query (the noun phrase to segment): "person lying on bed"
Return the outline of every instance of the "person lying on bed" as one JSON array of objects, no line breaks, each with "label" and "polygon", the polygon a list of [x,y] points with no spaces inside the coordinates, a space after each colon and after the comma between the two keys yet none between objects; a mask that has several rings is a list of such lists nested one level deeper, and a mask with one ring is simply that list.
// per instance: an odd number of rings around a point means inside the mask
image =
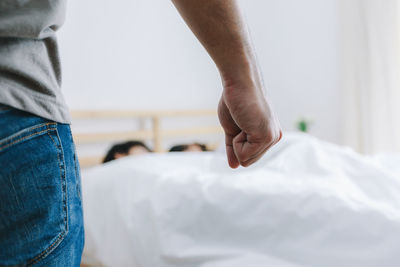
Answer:
[{"label": "person lying on bed", "polygon": [[170,148],[169,152],[201,152],[208,151],[206,145],[197,143],[192,143],[194,144],[188,144],[176,145]]},{"label": "person lying on bed", "polygon": [[103,163],[104,163],[124,157],[132,155],[137,155],[144,154],[152,152],[151,149],[146,146],[143,142],[139,141],[127,141],[127,142],[116,144],[111,147],[107,153],[103,161]]}]

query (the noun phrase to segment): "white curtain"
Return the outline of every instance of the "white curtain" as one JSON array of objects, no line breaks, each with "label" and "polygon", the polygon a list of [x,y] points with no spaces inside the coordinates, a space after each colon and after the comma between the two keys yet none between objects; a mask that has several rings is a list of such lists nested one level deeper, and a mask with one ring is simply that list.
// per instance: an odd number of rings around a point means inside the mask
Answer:
[{"label": "white curtain", "polygon": [[340,71],[343,91],[343,104],[342,111],[344,122],[344,137],[345,143],[364,153],[393,152],[400,152],[400,22],[400,0],[339,0],[340,4],[341,25],[340,30],[342,47],[341,54],[341,67]]}]

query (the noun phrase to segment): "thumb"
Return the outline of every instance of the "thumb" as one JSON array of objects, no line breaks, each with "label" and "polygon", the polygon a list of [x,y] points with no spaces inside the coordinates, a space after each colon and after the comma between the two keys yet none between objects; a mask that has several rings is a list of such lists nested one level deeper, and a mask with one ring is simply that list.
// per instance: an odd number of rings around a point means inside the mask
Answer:
[{"label": "thumb", "polygon": [[233,145],[232,140],[233,142],[233,140],[232,136],[226,135],[225,136],[226,150],[228,161],[229,166],[232,168],[236,168],[240,165],[238,160],[234,152]]}]

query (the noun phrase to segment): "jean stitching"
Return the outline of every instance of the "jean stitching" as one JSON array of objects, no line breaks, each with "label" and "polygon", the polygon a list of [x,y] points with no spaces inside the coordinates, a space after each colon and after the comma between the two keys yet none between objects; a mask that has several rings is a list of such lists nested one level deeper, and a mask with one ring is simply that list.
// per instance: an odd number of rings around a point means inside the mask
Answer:
[{"label": "jean stitching", "polygon": [[52,243],[50,247],[49,247],[40,254],[33,259],[29,262],[28,262],[27,266],[31,266],[35,264],[41,260],[42,259],[43,259],[44,254],[45,254],[52,251],[54,246],[58,245],[59,243],[58,241],[63,239],[65,237],[66,233],[65,231],[61,233],[56,240]]},{"label": "jean stitching", "polygon": [[70,133],[70,140],[73,145],[73,154],[75,170],[76,186],[76,193],[80,201],[81,202],[82,202],[81,183],[81,175],[79,161],[77,154],[76,146],[73,137],[71,130]]},{"label": "jean stitching", "polygon": [[76,148],[74,143],[74,162],[75,168],[76,184],[76,188],[78,197],[80,201],[82,201],[81,190],[81,177],[80,168],[78,168],[78,164],[79,164],[78,158],[76,154]]},{"label": "jean stitching", "polygon": [[[44,130],[30,134],[30,135],[19,138],[8,144],[1,146],[0,147],[0,151],[5,149],[17,143],[25,140],[33,136],[38,135],[47,131],[52,130],[47,127],[47,128],[48,129]],[[30,130],[34,130],[38,128],[51,125],[55,125],[55,123],[45,123],[47,124],[42,124],[38,126],[31,128],[28,129]],[[6,140],[2,142],[0,143],[4,143],[8,141]]]},{"label": "jean stitching", "polygon": [[61,141],[57,134],[58,142],[59,140],[59,145],[55,142],[54,138],[50,135],[49,130],[47,133],[51,139],[54,144],[60,151],[57,155],[58,161],[59,162],[60,176],[62,180],[61,182],[62,188],[63,191],[65,196],[63,200],[63,209],[65,214],[64,217],[64,221],[66,228],[48,248],[43,251],[38,255],[34,258],[29,261],[28,260],[27,266],[31,266],[35,264],[44,258],[56,248],[61,242],[58,242],[61,240],[65,237],[68,232],[68,219],[67,194],[67,190],[65,182],[65,171],[64,174],[62,168],[64,167],[65,169],[65,165],[64,158],[60,160],[60,154],[63,154],[62,146],[61,145]]},{"label": "jean stitching", "polygon": [[[65,211],[66,217],[65,215],[64,220],[66,224],[66,229],[68,232],[68,202],[67,204],[68,194],[67,189],[65,167],[65,160],[63,155],[61,161],[59,158],[60,166],[60,175],[63,179],[64,177],[64,184],[62,180],[61,182],[64,187],[63,189],[65,193],[65,197],[63,201],[64,207],[65,207]],[[59,138],[58,134],[57,137],[60,145],[58,147],[62,152],[62,156],[63,154],[63,150],[61,144],[62,144],[60,139]],[[53,138],[53,137],[50,136],[50,137],[53,141],[56,145],[56,143]],[[64,169],[64,175],[63,172],[63,167]]]},{"label": "jean stitching", "polygon": [[78,178],[79,180],[79,175],[78,177],[79,173],[78,174],[77,159],[75,153],[74,155],[74,159],[75,171],[76,183],[76,187],[78,198],[81,199],[79,191],[78,192],[79,188],[78,187],[80,186],[79,182]]},{"label": "jean stitching", "polygon": [[[50,125],[56,125],[56,123],[52,122],[48,123],[44,123],[30,127],[26,128],[22,130],[21,131],[21,132],[25,131],[29,131],[34,130],[38,128],[43,127]],[[6,138],[5,139],[7,140],[5,140],[1,142],[0,143],[3,143],[7,141],[8,140],[6,139],[11,139],[15,136],[12,135]]]}]

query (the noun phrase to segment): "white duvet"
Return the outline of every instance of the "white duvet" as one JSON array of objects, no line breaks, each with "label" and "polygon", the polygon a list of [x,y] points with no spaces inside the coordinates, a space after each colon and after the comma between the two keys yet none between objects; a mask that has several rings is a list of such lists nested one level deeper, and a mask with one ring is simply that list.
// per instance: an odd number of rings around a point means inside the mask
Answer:
[{"label": "white duvet", "polygon": [[164,267],[170,266],[189,267],[396,267],[400,266],[400,155],[382,155],[378,157],[364,157],[345,148],[326,143],[305,135],[289,134],[260,161],[252,167],[235,170],[228,169],[225,154],[213,153],[181,153],[130,157],[83,172],[82,179],[85,219],[86,245],[82,261],[103,266]]}]

